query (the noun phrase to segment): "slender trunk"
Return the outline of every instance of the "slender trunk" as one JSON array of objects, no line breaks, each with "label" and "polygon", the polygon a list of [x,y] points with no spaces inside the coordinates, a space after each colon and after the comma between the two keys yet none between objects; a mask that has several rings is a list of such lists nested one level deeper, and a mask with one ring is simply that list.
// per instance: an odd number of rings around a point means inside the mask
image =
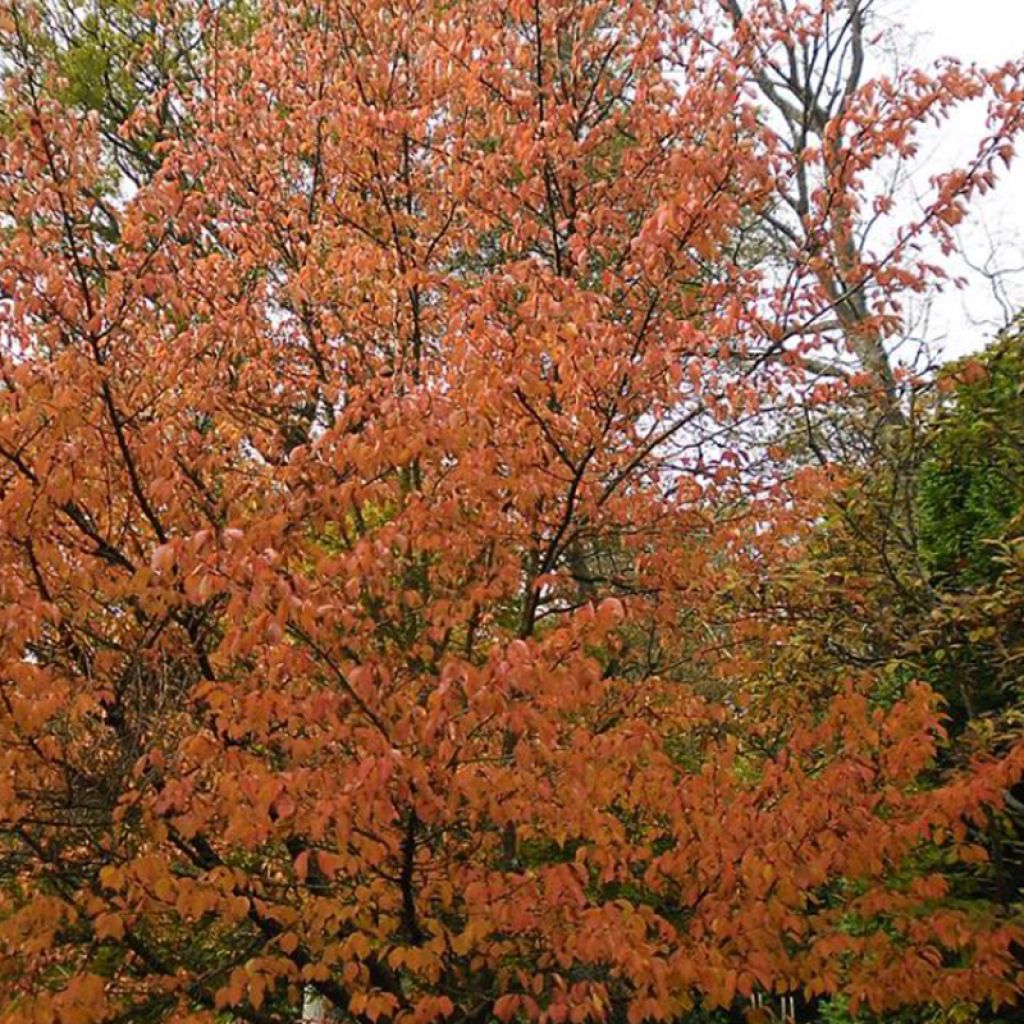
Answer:
[{"label": "slender trunk", "polygon": [[327,1017],[327,1004],[323,996],[316,991],[312,986],[308,985],[303,988],[303,996],[301,1024],[325,1024]]}]

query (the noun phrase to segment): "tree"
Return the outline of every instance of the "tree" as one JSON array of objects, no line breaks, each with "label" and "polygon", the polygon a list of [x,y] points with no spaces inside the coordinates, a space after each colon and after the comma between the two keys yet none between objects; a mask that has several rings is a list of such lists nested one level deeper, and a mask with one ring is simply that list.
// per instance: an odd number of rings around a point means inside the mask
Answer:
[{"label": "tree", "polygon": [[[839,417],[809,408],[806,426],[817,448],[827,448],[846,461],[884,459],[888,427],[905,423],[908,382],[890,356],[889,348],[904,338],[903,301],[880,302],[874,273],[904,275],[903,288],[927,293],[947,282],[947,270],[920,260],[908,266],[907,252],[918,252],[929,226],[939,228],[941,248],[948,255],[957,245],[948,230],[964,218],[964,202],[939,203],[917,221],[900,225],[890,216],[894,207],[907,203],[906,165],[916,156],[920,141],[915,130],[894,146],[887,132],[895,119],[910,117],[919,125],[940,126],[951,108],[975,90],[956,61],[943,62],[936,70],[937,79],[921,79],[918,67],[894,64],[889,78],[866,81],[866,54],[900,42],[878,19],[876,0],[835,0],[817,5],[809,18],[806,7],[773,0],[722,0],[741,43],[738,55],[759,96],[758,115],[767,130],[776,131],[782,170],[771,202],[756,212],[755,253],[759,261],[777,260],[782,278],[799,266],[815,276],[830,300],[830,323],[818,326],[836,342],[829,353],[803,358],[806,369],[827,384],[839,381],[853,392]],[[980,170],[1006,142],[998,131],[982,141],[967,173],[970,184],[962,197],[991,188],[992,178]],[[940,192],[964,187],[963,169],[933,180]],[[859,416],[849,415],[852,397],[859,396]],[[880,309],[891,315],[880,322]]]},{"label": "tree", "polygon": [[[764,657],[792,635],[756,597],[811,544],[833,471],[800,469],[763,438],[809,397],[801,360],[826,345],[837,301],[815,253],[803,251],[784,280],[741,259],[739,239],[791,183],[792,162],[748,91],[748,57],[768,22],[737,26],[717,2],[334,3],[260,6],[247,30],[215,47],[187,87],[167,84],[185,129],[149,135],[166,95],[137,107],[119,130],[155,158],[133,190],[109,187],[114,147],[104,113],[67,90],[66,62],[46,53],[11,67],[0,151],[4,311],[0,443],[0,850],[0,1002],[9,1021],[295,1020],[306,990],[355,1021],[663,1020],[698,1005],[736,1009],[755,992],[848,995],[854,1007],[1016,999],[1018,927],[997,900],[959,906],[935,863],[977,859],[969,828],[998,805],[1024,763],[1019,745],[935,781],[941,722],[935,692],[919,683],[885,709],[873,705],[871,673],[853,672],[813,707],[764,693]],[[990,98],[992,133],[976,165],[943,181],[923,225],[942,231],[1011,149],[1021,118],[1021,67],[863,85],[844,108],[841,129],[860,140],[855,171],[824,178],[814,209],[865,201],[868,158],[909,145],[915,113],[980,93]],[[849,271],[866,304],[858,331],[884,331],[899,295],[926,274],[906,247]],[[0,23],[8,52],[23,52],[25,13],[7,0]],[[794,39],[814,40],[831,7],[784,25]]]},{"label": "tree", "polygon": [[951,579],[962,587],[998,577],[1002,569],[997,542],[1014,538],[1014,522],[1024,504],[1024,412],[1021,401],[1022,340],[1019,331],[1011,329],[984,354],[984,360],[968,359],[948,370],[940,384],[953,398],[941,412],[927,460],[923,466],[919,501],[922,524],[922,544],[927,561],[935,573]]},{"label": "tree", "polygon": [[160,164],[161,143],[187,132],[187,104],[181,100],[202,82],[219,45],[244,38],[254,13],[244,0],[150,3],[133,0],[98,0],[87,6],[68,0],[27,0],[6,6],[7,28],[2,48],[4,70],[20,77],[23,90],[46,92],[78,115],[94,111],[108,174],[108,189],[115,192],[148,181]]},{"label": "tree", "polygon": [[[822,700],[852,671],[869,672],[874,680],[871,699],[881,708],[902,697],[914,679],[926,679],[943,700],[947,738],[932,770],[940,778],[981,756],[997,756],[1020,741],[1021,625],[1024,610],[1020,531],[1024,506],[1024,463],[1020,444],[1021,408],[1019,397],[1021,336],[1011,329],[981,353],[945,366],[936,379],[917,384],[905,423],[888,434],[887,459],[865,471],[853,466],[830,500],[803,558],[776,574],[760,600],[790,626],[787,646],[762,658],[767,679],[760,700]],[[968,904],[982,894],[1011,907],[1024,889],[1021,831],[1024,824],[1024,791],[1019,783],[1005,794],[1004,805],[973,825],[971,832],[988,853],[977,865],[950,870],[946,877],[958,899]],[[1019,1020],[1022,1008],[990,1015],[965,1005],[944,1013],[934,1009],[909,1011],[895,1018],[906,1023],[954,1020]],[[828,1020],[852,1021],[843,998],[828,1001],[822,1012]]]}]

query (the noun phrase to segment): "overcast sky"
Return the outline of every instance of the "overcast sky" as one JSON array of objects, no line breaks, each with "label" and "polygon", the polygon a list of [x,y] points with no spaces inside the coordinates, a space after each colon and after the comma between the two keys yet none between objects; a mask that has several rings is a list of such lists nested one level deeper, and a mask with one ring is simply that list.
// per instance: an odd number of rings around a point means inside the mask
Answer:
[{"label": "overcast sky", "polygon": [[[1005,292],[998,300],[986,278],[960,265],[970,279],[969,287],[959,292],[949,289],[933,303],[927,320],[921,323],[919,330],[951,356],[979,347],[1003,321],[1006,305],[1024,307],[1024,139],[1018,161],[992,194],[984,198],[961,233],[964,250],[971,263],[1006,271],[1022,268],[1019,273],[1007,272],[998,278],[999,288]],[[880,0],[881,9],[909,33],[913,63],[922,64],[945,54],[989,66],[1024,57],[1024,0]],[[956,118],[943,132],[929,137],[918,176],[924,188],[928,175],[964,161],[984,131],[982,112],[976,108]]]}]

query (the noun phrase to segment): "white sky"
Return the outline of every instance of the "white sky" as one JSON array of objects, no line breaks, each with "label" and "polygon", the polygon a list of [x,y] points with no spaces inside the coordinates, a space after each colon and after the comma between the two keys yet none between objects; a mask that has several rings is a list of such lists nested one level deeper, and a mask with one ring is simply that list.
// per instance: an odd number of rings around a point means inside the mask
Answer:
[{"label": "white sky", "polygon": [[[917,331],[950,356],[981,347],[1006,320],[1005,310],[1024,307],[1024,138],[1020,139],[1017,161],[995,190],[979,202],[961,232],[963,250],[970,263],[999,271],[996,284],[998,296],[985,276],[962,262],[956,268],[969,278],[969,286],[961,291],[950,289],[935,299]],[[909,63],[922,65],[945,54],[988,67],[1024,57],[1024,0],[880,0],[880,12],[902,25],[909,38]],[[980,109],[965,110],[939,134],[932,134],[922,152],[922,164],[915,179],[924,189],[929,175],[965,161],[984,132],[984,119]]]}]

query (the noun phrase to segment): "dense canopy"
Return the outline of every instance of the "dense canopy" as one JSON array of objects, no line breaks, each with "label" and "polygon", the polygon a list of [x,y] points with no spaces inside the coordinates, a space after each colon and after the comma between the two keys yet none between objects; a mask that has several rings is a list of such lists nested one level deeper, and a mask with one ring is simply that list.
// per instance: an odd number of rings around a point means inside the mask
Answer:
[{"label": "dense canopy", "polygon": [[[931,250],[948,251],[971,197],[992,187],[1024,121],[1024,63],[984,72],[953,63],[869,80],[863,66],[875,30],[864,0],[300,0],[158,1],[0,0],[0,1016],[14,1024],[340,1019],[369,1024],[714,1020],[772,1014],[1011,1013],[1021,993],[1017,806],[1024,756],[1016,714],[1022,574],[1019,378],[984,360],[936,377],[892,362],[906,298],[943,282]],[[988,105],[987,132],[970,164],[936,177],[921,215],[905,222],[892,205],[889,178],[914,153],[920,128],[970,98]],[[997,394],[993,444],[974,444],[972,407],[990,408]],[[982,484],[993,448],[1006,486]]]}]

